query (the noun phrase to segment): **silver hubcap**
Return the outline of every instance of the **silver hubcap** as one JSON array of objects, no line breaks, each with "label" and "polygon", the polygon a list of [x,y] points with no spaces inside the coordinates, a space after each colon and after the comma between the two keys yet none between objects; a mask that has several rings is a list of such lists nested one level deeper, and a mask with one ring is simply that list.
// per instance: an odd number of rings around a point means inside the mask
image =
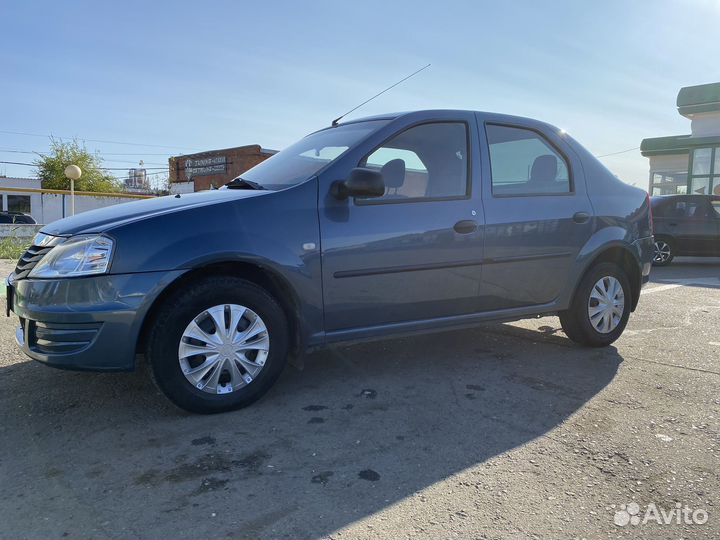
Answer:
[{"label": "silver hubcap", "polygon": [[619,324],[624,312],[624,293],[621,283],[615,278],[610,276],[606,276],[597,281],[592,290],[590,296],[588,303],[588,313],[590,321],[594,328],[601,333],[608,333],[614,330]]},{"label": "silver hubcap", "polygon": [[665,241],[659,240],[654,243],[654,262],[665,262],[670,258],[671,252],[671,248]]},{"label": "silver hubcap", "polygon": [[234,304],[216,305],[204,311],[194,318],[185,329],[179,344],[178,355],[180,367],[187,380],[198,389],[213,394],[227,394],[251,383],[264,367],[269,351],[269,334],[266,326],[260,317],[253,311],[243,306]]}]

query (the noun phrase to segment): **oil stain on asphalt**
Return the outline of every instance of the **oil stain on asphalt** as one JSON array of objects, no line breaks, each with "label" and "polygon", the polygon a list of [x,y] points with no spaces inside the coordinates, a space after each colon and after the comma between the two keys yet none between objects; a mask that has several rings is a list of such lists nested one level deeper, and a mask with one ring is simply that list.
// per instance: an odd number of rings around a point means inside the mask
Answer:
[{"label": "oil stain on asphalt", "polygon": [[204,436],[206,437],[197,438],[192,440],[191,443],[193,446],[208,445],[212,445],[216,443],[216,439],[212,437],[208,436]]},{"label": "oil stain on asphalt", "polygon": [[332,471],[324,471],[312,477],[311,482],[320,484],[324,485],[327,484],[330,478],[335,473]]},{"label": "oil stain on asphalt", "polygon": [[308,411],[318,411],[328,409],[328,407],[323,405],[310,405],[303,407],[303,410]]},{"label": "oil stain on asphalt", "polygon": [[366,469],[359,472],[358,475],[359,478],[365,480],[374,482],[380,480],[380,474],[375,471],[371,469]]}]

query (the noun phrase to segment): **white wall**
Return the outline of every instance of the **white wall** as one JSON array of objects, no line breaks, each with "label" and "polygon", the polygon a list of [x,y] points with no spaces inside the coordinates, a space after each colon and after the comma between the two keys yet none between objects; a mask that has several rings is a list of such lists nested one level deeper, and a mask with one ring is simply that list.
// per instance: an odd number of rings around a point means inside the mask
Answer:
[{"label": "white wall", "polygon": [[[30,214],[38,224],[46,224],[71,215],[71,198],[69,194],[38,193],[33,191],[21,192],[3,192],[3,187],[19,189],[31,189],[40,190],[42,180],[34,179],[0,177],[0,210],[8,211],[7,196],[11,195],[30,196]],[[104,196],[75,195],[75,214],[100,208],[140,200],[136,198]]]},{"label": "white wall", "polygon": [[0,239],[7,237],[19,238],[20,239],[31,239],[40,229],[42,225],[14,224],[0,224]]},{"label": "white wall", "polygon": [[708,113],[696,113],[691,119],[691,130],[693,138],[698,137],[716,136],[720,135],[720,112],[710,112]]},{"label": "white wall", "polygon": [[9,211],[8,200],[8,196],[17,195],[30,197],[31,205],[31,209],[41,204],[41,195],[38,193],[33,193],[3,192],[2,188],[5,187],[19,189],[40,189],[41,185],[41,181],[37,179],[19,178],[5,177],[0,177],[0,211]]},{"label": "white wall", "polygon": [[170,194],[179,194],[194,193],[194,181],[190,181],[186,182],[170,182]]},{"label": "white wall", "polygon": [[[46,193],[42,195],[39,208],[33,207],[32,214],[37,222],[47,224],[71,215],[71,197],[68,195],[50,194]],[[127,203],[138,199],[131,198],[115,197],[75,195],[75,213],[78,214],[87,211],[114,205]]]},{"label": "white wall", "polygon": [[20,188],[39,189],[41,188],[41,180],[34,178],[20,178],[8,177],[0,176],[0,191],[2,191],[2,187]]},{"label": "white wall", "polygon": [[654,172],[687,172],[688,168],[688,154],[676,154],[672,155],[665,155],[649,156],[650,168],[650,173],[651,177]]},{"label": "white wall", "polygon": [[21,196],[30,197],[30,205],[31,209],[41,204],[41,195],[38,193],[31,193],[9,192],[2,192],[2,188],[0,186],[0,210],[5,211],[10,210],[8,196],[18,195]]}]

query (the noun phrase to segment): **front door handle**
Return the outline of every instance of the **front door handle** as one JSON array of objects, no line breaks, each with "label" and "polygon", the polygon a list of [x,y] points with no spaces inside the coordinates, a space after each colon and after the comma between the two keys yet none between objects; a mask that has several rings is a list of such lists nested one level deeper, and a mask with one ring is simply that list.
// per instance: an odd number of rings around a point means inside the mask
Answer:
[{"label": "front door handle", "polygon": [[578,212],[573,215],[573,220],[575,223],[582,224],[588,222],[590,218],[590,214],[586,212]]},{"label": "front door handle", "polygon": [[473,232],[477,230],[477,222],[473,220],[461,220],[454,225],[454,229],[457,233],[464,234],[468,234]]}]

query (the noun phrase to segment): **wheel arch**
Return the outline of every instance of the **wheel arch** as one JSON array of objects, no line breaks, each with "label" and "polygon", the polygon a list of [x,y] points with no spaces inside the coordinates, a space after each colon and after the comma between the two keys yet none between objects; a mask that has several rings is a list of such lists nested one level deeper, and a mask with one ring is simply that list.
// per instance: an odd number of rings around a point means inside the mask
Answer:
[{"label": "wheel arch", "polygon": [[637,254],[633,252],[628,245],[618,243],[614,243],[603,247],[590,259],[579,276],[573,288],[573,298],[584,276],[589,272],[598,264],[606,262],[614,263],[623,269],[627,274],[631,289],[631,311],[634,311],[639,301],[640,293],[642,286],[642,277],[641,264]]},{"label": "wheel arch", "polygon": [[673,250],[676,248],[677,244],[675,237],[670,234],[662,233],[658,233],[653,235],[654,236],[654,240],[662,240],[669,244]]},{"label": "wheel arch", "polygon": [[277,272],[266,266],[253,262],[237,260],[217,261],[197,266],[184,273],[167,285],[155,299],[143,318],[136,347],[136,353],[144,352],[150,330],[161,305],[175,292],[188,285],[199,278],[222,275],[237,277],[247,280],[267,290],[281,306],[287,318],[290,333],[291,355],[297,355],[302,351],[304,346],[300,326],[300,303],[295,291],[286,279]]}]

